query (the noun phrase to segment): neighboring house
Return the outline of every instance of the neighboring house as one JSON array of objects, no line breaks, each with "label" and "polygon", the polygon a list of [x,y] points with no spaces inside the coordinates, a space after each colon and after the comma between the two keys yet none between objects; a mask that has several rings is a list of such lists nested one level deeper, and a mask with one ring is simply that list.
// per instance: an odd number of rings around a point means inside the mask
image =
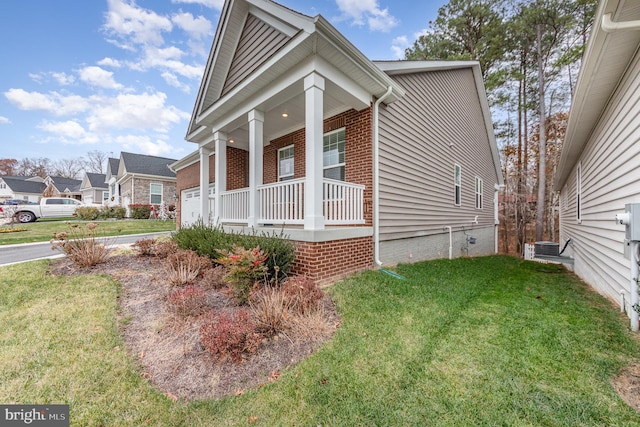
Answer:
[{"label": "neighboring house", "polygon": [[17,199],[34,202],[38,202],[42,196],[42,194],[46,187],[44,183],[44,179],[40,177],[10,176],[2,176],[0,179],[0,200]]},{"label": "neighboring house", "polygon": [[74,198],[78,200],[82,200],[82,194],[80,188],[82,181],[76,179],[52,176],[48,176],[43,180],[46,187],[42,193],[42,196],[47,197],[65,197]]},{"label": "neighboring house", "polygon": [[295,272],[305,274],[319,282],[327,282],[349,273],[373,267],[440,257],[496,253],[497,232],[497,190],[503,181],[480,69],[477,62],[371,62],[321,16],[308,17],[268,0],[236,0],[225,2],[186,138],[198,146],[199,150],[174,163],[180,200],[180,222],[187,225],[201,218],[231,230],[282,232],[296,242]]},{"label": "neighboring house", "polygon": [[555,188],[561,191],[560,204],[560,244],[571,241],[564,254],[574,258],[573,268],[576,274],[602,294],[619,303],[628,314],[632,312],[630,291],[631,273],[629,255],[625,256],[625,226],[615,222],[615,215],[625,211],[625,203],[640,203],[640,10],[637,2],[602,0],[599,5],[583,59],[570,113],[563,149],[555,180]]},{"label": "neighboring house", "polygon": [[128,210],[129,204],[152,204],[157,205],[164,202],[168,205],[176,205],[176,173],[168,167],[171,163],[176,163],[175,159],[122,152],[119,161],[115,185],[119,187],[119,193],[121,197],[121,205]]},{"label": "neighboring house", "polygon": [[105,204],[109,197],[109,194],[106,182],[106,174],[90,173],[85,173],[80,188],[83,202],[87,204]]},{"label": "neighboring house", "polygon": [[109,158],[107,163],[107,167],[105,177],[105,183],[107,184],[108,192],[108,204],[113,205],[120,205],[120,187],[117,183],[117,177],[119,166],[120,158]]}]

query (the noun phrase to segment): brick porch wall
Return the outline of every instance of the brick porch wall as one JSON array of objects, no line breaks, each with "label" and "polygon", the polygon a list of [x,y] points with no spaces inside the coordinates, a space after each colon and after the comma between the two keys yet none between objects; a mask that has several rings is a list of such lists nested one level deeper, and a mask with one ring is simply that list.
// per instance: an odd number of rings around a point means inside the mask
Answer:
[{"label": "brick porch wall", "polygon": [[319,284],[326,284],[344,277],[352,273],[369,269],[373,267],[373,238],[369,236],[359,238],[321,242],[305,242],[299,241],[295,242],[296,256],[292,269],[293,274],[306,275]]},{"label": "brick porch wall", "polygon": [[[344,127],[346,143],[345,152],[345,173],[347,182],[364,185],[365,225],[372,226],[373,155],[372,110],[370,108],[361,111],[351,110],[325,120],[323,129],[325,133]],[[303,178],[305,174],[305,128],[271,141],[264,149],[264,159],[263,180],[265,184],[277,182],[278,176],[278,167],[277,154],[278,150],[294,144],[294,178]]]}]

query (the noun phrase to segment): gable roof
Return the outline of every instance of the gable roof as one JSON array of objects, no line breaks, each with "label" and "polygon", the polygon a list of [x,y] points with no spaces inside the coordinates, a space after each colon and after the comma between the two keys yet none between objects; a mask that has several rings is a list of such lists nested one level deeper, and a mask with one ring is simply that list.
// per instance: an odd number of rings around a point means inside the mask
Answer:
[{"label": "gable roof", "polygon": [[609,13],[615,23],[636,20],[640,20],[640,5],[636,2],[628,2],[620,0],[602,0],[596,12],[592,29],[583,57],[580,71],[574,94],[561,155],[554,184],[556,190],[561,190],[583,151],[615,91],[624,77],[628,66],[637,53],[640,43],[640,31],[616,31],[608,32],[604,29],[606,17]]},{"label": "gable roof", "polygon": [[490,111],[479,62],[475,61],[397,61],[374,61],[375,64],[389,75],[410,74],[414,73],[442,71],[460,69],[471,69],[473,73],[479,103],[482,111],[485,128],[490,148],[494,166],[499,185],[504,185],[504,180],[502,172],[497,143],[495,137]]},{"label": "gable roof", "polygon": [[[389,103],[403,96],[404,90],[377,67],[320,15],[312,18],[292,10],[269,0],[226,0],[221,15],[187,132],[187,140],[194,142],[204,141],[211,136],[205,129],[218,130],[248,112],[246,105],[253,105],[257,108],[269,110],[303,92],[302,78],[318,67],[323,67],[333,78],[347,80],[354,86],[352,93],[339,83],[332,88],[361,109],[370,105],[372,98],[384,95],[390,86],[394,89],[384,102]],[[279,88],[276,95],[264,95],[275,88]],[[251,52],[242,51],[247,45],[252,47]]]},{"label": "gable roof", "polygon": [[118,158],[108,158],[107,165],[106,173],[106,177],[104,178],[109,178],[112,176],[116,176],[118,172],[119,163],[120,159]]},{"label": "gable roof", "polygon": [[177,161],[175,159],[137,154],[134,153],[122,152],[120,159],[118,173],[118,177],[128,174],[141,174],[167,178],[171,179],[176,177],[175,172],[170,169],[169,165]]},{"label": "gable roof", "polygon": [[106,178],[106,174],[92,173],[85,173],[82,183],[81,188],[84,189],[94,188],[95,189],[107,189]]},{"label": "gable roof", "polygon": [[60,192],[79,192],[82,181],[76,179],[61,177],[49,176],[47,177]]},{"label": "gable roof", "polygon": [[34,181],[27,179],[30,177],[14,177],[4,176],[0,177],[14,193],[18,193],[41,194],[45,190],[46,186],[43,182]]}]

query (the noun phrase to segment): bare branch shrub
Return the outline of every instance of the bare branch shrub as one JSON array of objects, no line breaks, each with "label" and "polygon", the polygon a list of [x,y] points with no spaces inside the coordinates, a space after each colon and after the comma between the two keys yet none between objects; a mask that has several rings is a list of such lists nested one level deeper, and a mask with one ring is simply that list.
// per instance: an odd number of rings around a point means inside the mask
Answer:
[{"label": "bare branch shrub", "polygon": [[83,226],[77,224],[73,224],[69,232],[63,232],[54,234],[53,238],[50,242],[52,250],[59,250],[66,254],[74,263],[82,267],[90,267],[105,262],[111,250],[108,246],[115,241],[115,238],[100,241],[97,239],[98,235],[98,223],[91,222]]},{"label": "bare branch shrub", "polygon": [[179,250],[166,257],[167,262],[165,266],[167,273],[167,278],[171,284],[179,286],[194,282],[198,275],[204,270],[211,266],[211,260],[207,257],[199,256],[196,252],[189,250]]}]

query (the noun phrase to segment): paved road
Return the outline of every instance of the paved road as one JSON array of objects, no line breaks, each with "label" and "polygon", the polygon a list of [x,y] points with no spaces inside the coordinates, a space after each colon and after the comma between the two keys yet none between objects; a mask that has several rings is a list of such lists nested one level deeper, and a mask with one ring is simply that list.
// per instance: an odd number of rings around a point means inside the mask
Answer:
[{"label": "paved road", "polygon": [[[10,245],[6,245],[0,246],[0,266],[46,258],[57,258],[63,256],[58,250],[52,250],[49,242],[43,242],[41,243],[34,243]],[[129,244],[144,238],[153,238],[158,236],[171,234],[169,232],[160,232],[156,233],[152,233],[120,236],[105,238],[111,240],[116,239],[112,242],[114,245]]]}]

